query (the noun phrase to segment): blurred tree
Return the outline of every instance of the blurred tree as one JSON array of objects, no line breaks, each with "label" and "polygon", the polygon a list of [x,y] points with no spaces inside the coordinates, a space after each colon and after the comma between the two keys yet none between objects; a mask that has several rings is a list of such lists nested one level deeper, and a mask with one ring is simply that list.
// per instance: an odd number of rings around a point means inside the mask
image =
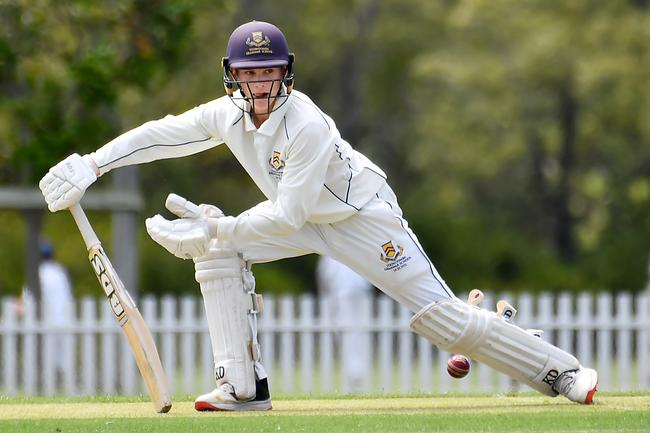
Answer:
[{"label": "blurred tree", "polygon": [[[48,166],[70,152],[92,150],[120,132],[150,119],[182,111],[223,94],[219,62],[232,29],[250,19],[272,21],[284,30],[296,55],[296,88],[309,94],[336,121],[345,139],[383,167],[426,251],[455,291],[475,287],[517,289],[635,289],[643,287],[650,234],[650,64],[650,15],[647,1],[632,0],[606,3],[589,0],[567,2],[496,0],[372,0],[196,1],[54,2],[0,2],[0,88],[6,97],[0,100],[0,182],[34,182]],[[141,175],[147,215],[160,212],[165,195],[173,190],[200,202],[216,203],[234,215],[264,199],[223,145],[201,155],[143,166]],[[190,267],[143,239],[143,291],[179,292],[194,286]],[[312,285],[313,258],[307,257],[256,267],[261,289],[300,290]]]},{"label": "blurred tree", "polygon": [[[133,0],[116,5],[112,2],[89,2],[80,0],[67,2],[47,1],[36,2],[20,1],[2,3],[0,17],[0,88],[7,97],[0,100],[0,142],[2,146],[0,165],[0,182],[34,185],[48,168],[72,152],[82,153],[94,149],[121,131],[121,119],[117,108],[118,92],[126,85],[148,90],[164,82],[166,75],[179,65],[191,19],[188,3],[180,0],[154,1]],[[30,214],[30,226],[40,230],[40,218]],[[87,271],[80,274],[90,278]]]},{"label": "blurred tree", "polygon": [[[509,255],[519,270],[513,282],[560,287],[565,285],[640,288],[649,238],[647,228],[648,198],[643,191],[631,201],[630,186],[644,190],[648,182],[650,100],[648,90],[649,15],[632,2],[600,3],[587,1],[564,3],[539,1],[521,2],[463,1],[450,8],[445,28],[446,45],[422,54],[413,71],[414,86],[427,97],[418,99],[421,115],[417,121],[419,138],[411,162],[422,171],[431,166],[421,193],[441,198],[448,211],[484,220],[484,230],[505,230],[514,241]],[[621,233],[625,226],[641,234],[634,257],[627,257],[626,271],[616,267],[588,264],[603,253],[614,259],[618,254],[607,232]],[[553,250],[540,255],[537,266],[548,267],[549,277],[534,281],[523,263],[549,248]],[[497,271],[503,264],[479,235],[480,253],[494,258],[488,262]],[[565,280],[570,266],[578,276]],[[636,218],[628,213],[630,207],[638,209]],[[527,245],[523,252],[517,251],[516,243]],[[551,271],[560,264],[567,272]],[[504,278],[492,272],[496,284]],[[551,261],[541,259],[549,254],[557,258]]]},{"label": "blurred tree", "polygon": [[191,20],[189,4],[182,0],[152,1],[136,0],[120,2],[117,6],[112,2],[79,1],[3,2],[0,29],[0,58],[3,72],[0,76],[0,87],[9,97],[0,102],[0,112],[6,127],[0,128],[0,140],[5,147],[12,167],[21,170],[4,181],[35,183],[49,167],[73,151],[81,152],[91,150],[116,135],[121,129],[120,116],[116,109],[118,91],[125,86],[151,89],[161,84],[172,69],[179,65]]}]

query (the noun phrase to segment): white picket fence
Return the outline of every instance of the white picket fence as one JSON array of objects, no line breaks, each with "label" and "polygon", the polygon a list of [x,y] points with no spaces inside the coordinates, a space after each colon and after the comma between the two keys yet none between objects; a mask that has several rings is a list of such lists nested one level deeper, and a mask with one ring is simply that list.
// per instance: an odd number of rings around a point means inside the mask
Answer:
[{"label": "white picket fence", "polygon": [[[452,379],[446,372],[447,353],[440,352],[427,342],[409,331],[410,313],[385,296],[364,298],[356,307],[358,321],[353,327],[343,324],[332,316],[328,302],[309,296],[294,297],[265,297],[265,310],[260,319],[260,338],[263,361],[270,374],[271,391],[292,394],[320,394],[350,391],[341,368],[343,361],[359,353],[343,353],[340,335],[353,332],[362,334],[368,341],[370,363],[361,390],[367,392],[503,392],[520,388],[517,384],[483,365],[473,364],[471,374],[463,380]],[[72,325],[61,329],[47,327],[36,321],[33,309],[29,308],[21,321],[15,315],[15,300],[3,297],[0,321],[1,372],[0,395],[98,395],[111,394],[134,395],[145,391],[128,347],[104,299],[82,299],[77,306],[78,315]],[[506,298],[519,310],[515,322],[524,328],[536,328],[545,330],[543,338],[576,355],[584,365],[599,369],[601,390],[650,390],[650,296],[620,293],[615,298],[608,294],[519,295],[515,297],[488,293],[482,307],[493,308],[496,299]],[[143,298],[140,304],[141,310],[157,340],[159,352],[175,394],[197,394],[213,388],[212,359],[209,336],[200,298],[186,297],[179,299],[167,297],[161,299]]]}]

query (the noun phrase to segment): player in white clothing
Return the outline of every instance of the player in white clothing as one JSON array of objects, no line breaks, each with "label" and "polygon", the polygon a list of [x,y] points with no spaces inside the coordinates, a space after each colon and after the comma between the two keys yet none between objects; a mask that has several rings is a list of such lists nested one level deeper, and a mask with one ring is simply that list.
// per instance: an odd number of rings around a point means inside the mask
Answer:
[{"label": "player in white clothing", "polygon": [[123,134],[90,155],[73,154],[52,168],[39,183],[51,211],[64,210],[79,200],[88,186],[112,168],[193,154],[225,143],[268,200],[236,216],[224,216],[215,206],[194,206],[177,197],[166,205],[181,218],[169,221],[159,215],[147,220],[147,229],[152,238],[176,256],[195,260],[196,276],[203,293],[215,360],[216,390],[196,399],[197,410],[262,410],[272,408],[265,373],[260,361],[255,315],[258,311],[250,265],[313,253],[329,256],[345,264],[415,313],[412,329],[446,351],[468,355],[550,396],[561,394],[576,402],[591,403],[598,377],[594,370],[583,368],[573,356],[486,311],[459,301],[430,262],[404,217],[383,171],[342,138],[333,120],[323,112],[304,94],[294,89],[293,58],[283,33],[272,24],[254,20],[239,27],[231,35],[223,63],[224,83],[227,95],[180,114],[152,121]]},{"label": "player in white clothing", "polygon": [[[56,391],[58,373],[62,377],[66,388],[72,388],[74,378],[70,368],[74,363],[75,353],[74,336],[71,329],[74,325],[75,307],[72,285],[67,271],[62,264],[55,259],[55,251],[49,243],[44,242],[39,246],[41,260],[39,264],[38,271],[40,286],[41,321],[48,331],[43,337],[42,343],[44,362],[43,368],[47,370],[44,377],[48,378],[44,385],[46,393],[52,393]],[[23,292],[23,302],[18,305],[18,312],[21,317],[27,305],[32,304],[32,309],[36,298],[30,288],[25,288]]]}]

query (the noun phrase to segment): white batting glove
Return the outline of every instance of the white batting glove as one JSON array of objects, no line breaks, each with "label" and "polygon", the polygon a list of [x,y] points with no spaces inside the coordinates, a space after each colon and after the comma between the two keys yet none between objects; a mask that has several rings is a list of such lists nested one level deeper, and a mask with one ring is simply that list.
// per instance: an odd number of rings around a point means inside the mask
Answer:
[{"label": "white batting glove", "polygon": [[222,210],[216,206],[209,204],[198,204],[199,208],[201,212],[201,217],[211,219],[215,219],[220,218],[224,216],[224,214]]},{"label": "white batting glove", "polygon": [[89,156],[83,157],[75,153],[69,156],[51,168],[45,176],[40,181],[39,186],[43,194],[48,205],[48,209],[53,212],[68,208],[79,202],[88,187],[97,179],[96,166]]},{"label": "white batting glove", "polygon": [[159,214],[145,221],[147,231],[151,238],[158,243],[175,256],[184,259],[190,259],[204,256],[207,252],[211,238],[209,224],[207,219],[199,218],[182,218],[170,221],[164,218]]},{"label": "white batting glove", "polygon": [[176,194],[172,193],[168,195],[165,205],[168,210],[174,214],[182,218],[219,218],[224,216],[223,211],[214,205],[204,204],[196,205],[188,200]]}]

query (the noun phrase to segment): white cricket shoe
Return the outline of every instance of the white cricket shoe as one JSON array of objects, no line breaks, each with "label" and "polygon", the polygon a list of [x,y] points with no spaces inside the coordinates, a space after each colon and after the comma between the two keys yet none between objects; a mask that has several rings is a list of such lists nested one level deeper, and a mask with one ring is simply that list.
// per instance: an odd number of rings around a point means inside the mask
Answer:
[{"label": "white cricket shoe", "polygon": [[567,371],[563,373],[558,377],[553,385],[553,389],[566,397],[572,401],[584,404],[593,404],[593,397],[597,390],[597,372],[592,369],[581,367],[580,369]]},{"label": "white cricket shoe", "polygon": [[272,409],[271,399],[269,394],[267,378],[256,381],[256,395],[252,400],[242,401],[237,399],[233,387],[228,383],[224,383],[219,387],[209,393],[201,395],[195,400],[195,410],[200,411],[263,411]]}]

